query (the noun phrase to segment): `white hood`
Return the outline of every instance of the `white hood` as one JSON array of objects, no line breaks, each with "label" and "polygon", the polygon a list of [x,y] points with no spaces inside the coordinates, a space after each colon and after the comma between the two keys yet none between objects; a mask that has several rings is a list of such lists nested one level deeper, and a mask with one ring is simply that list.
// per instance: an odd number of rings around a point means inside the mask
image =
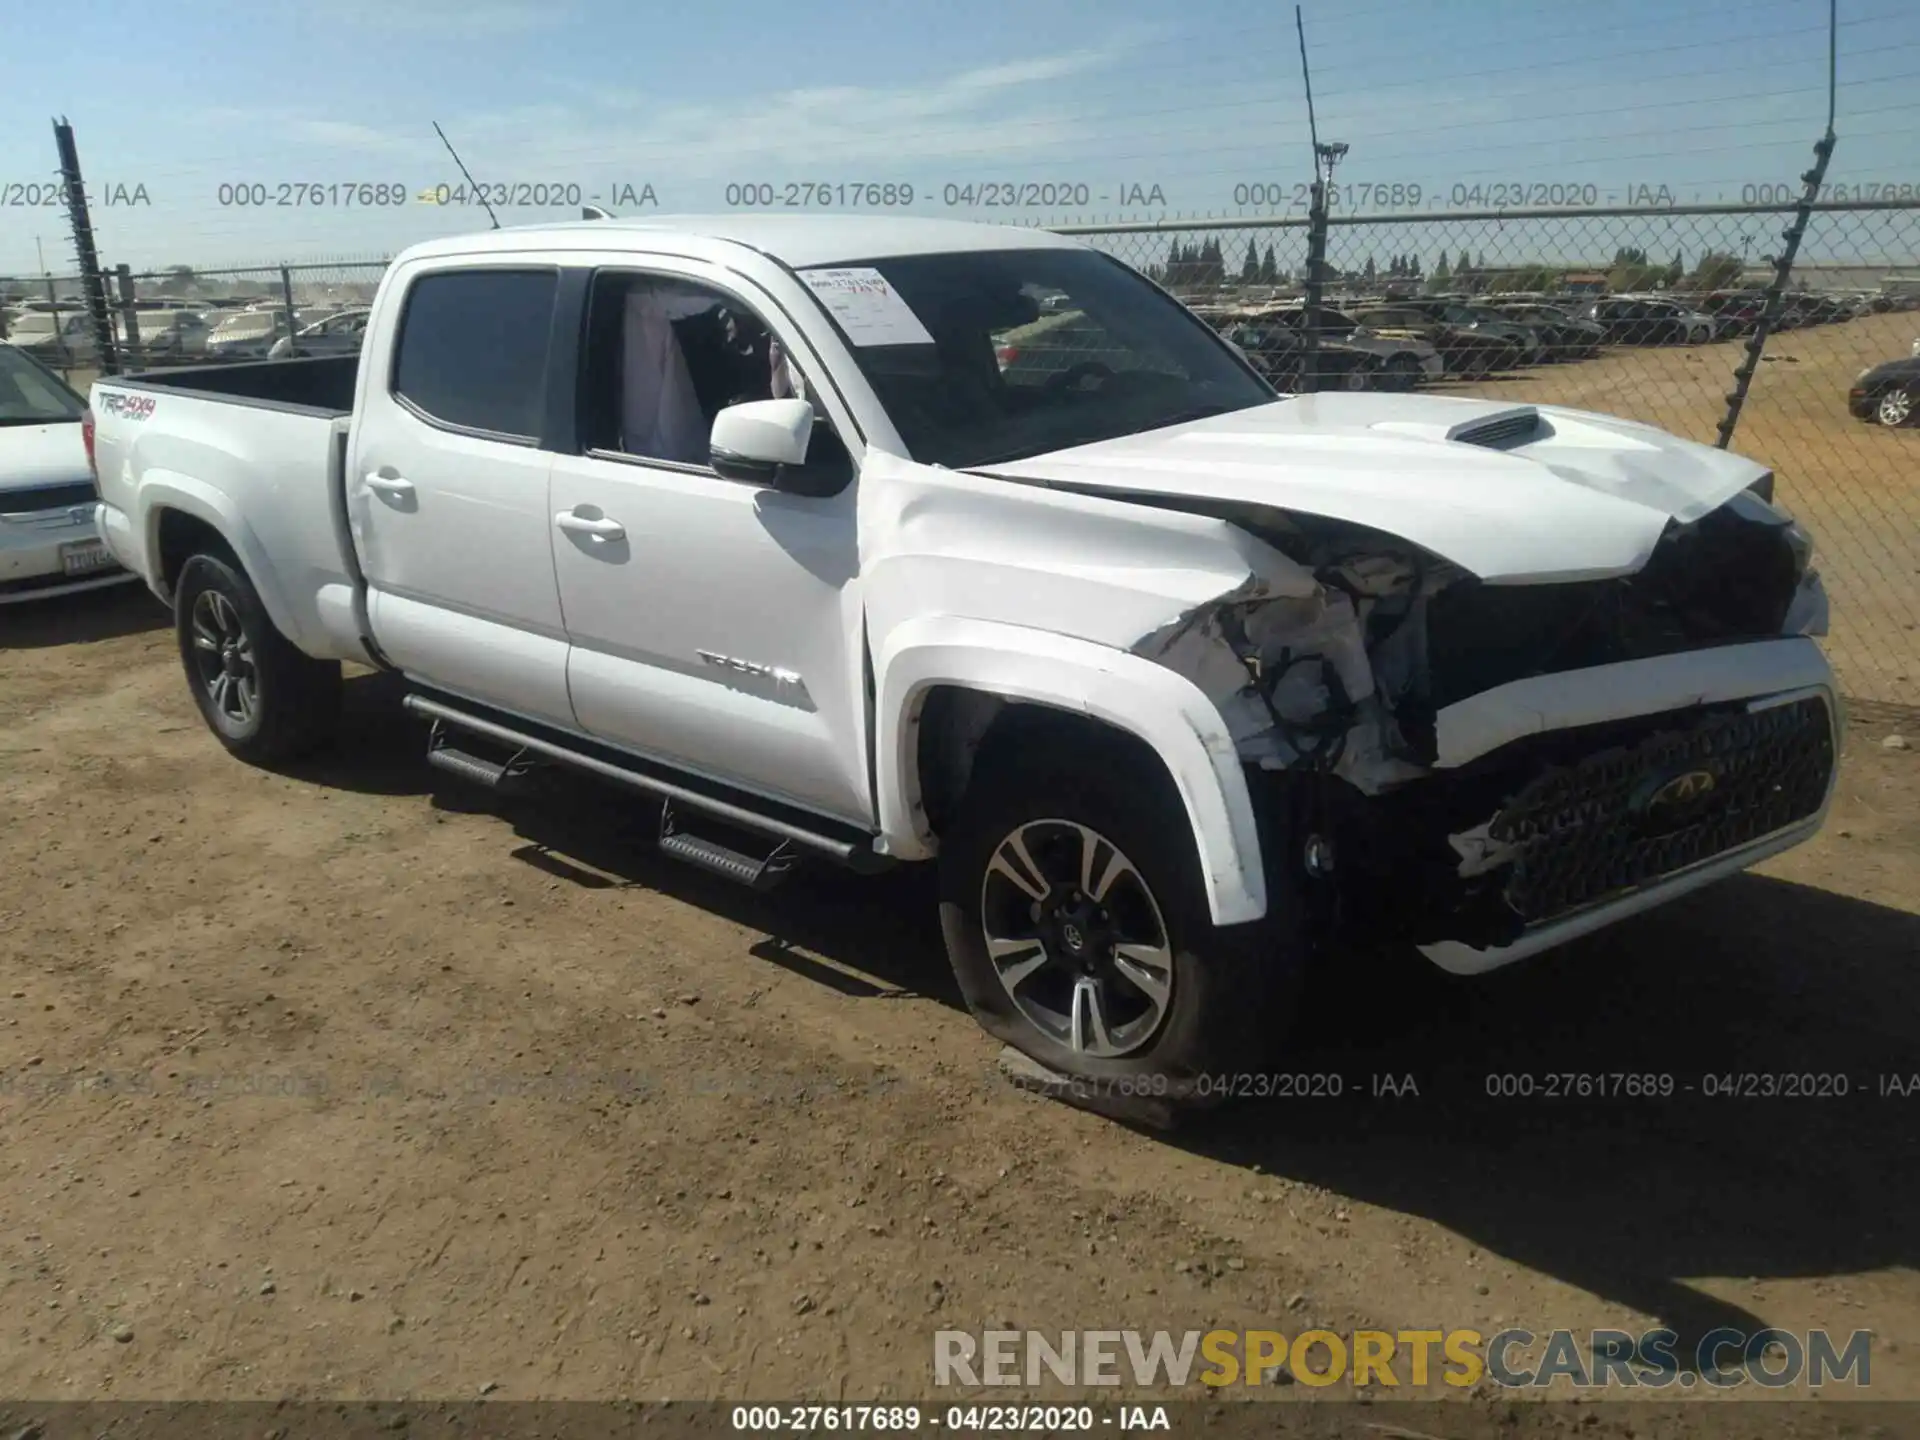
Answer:
[{"label": "white hood", "polygon": [[[1618,418],[1573,410],[1441,397],[1341,392],[1310,395],[1196,422],[1126,436],[993,467],[987,473],[1098,493],[1156,495],[1250,503],[1362,525],[1400,537],[1492,583],[1544,583],[1630,574],[1643,567],[1669,521],[1690,522],[1716,508],[1765,474],[1765,467],[1741,457]],[[1536,415],[1541,422],[1532,438],[1494,448],[1449,437],[1483,422]]]},{"label": "white hood", "polygon": [[9,491],[51,485],[93,481],[85,453],[81,424],[73,422],[32,425],[0,425],[0,509],[6,509],[4,495]]}]

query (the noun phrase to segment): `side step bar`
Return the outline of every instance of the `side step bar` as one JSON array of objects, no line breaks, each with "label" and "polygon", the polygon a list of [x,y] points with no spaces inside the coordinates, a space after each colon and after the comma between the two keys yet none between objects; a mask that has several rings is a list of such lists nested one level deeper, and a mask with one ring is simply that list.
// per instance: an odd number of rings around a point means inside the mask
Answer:
[{"label": "side step bar", "polygon": [[[858,851],[856,845],[641,772],[461,710],[425,695],[407,694],[403,707],[434,722],[437,732],[442,725],[461,730],[535,757],[563,764],[743,828],[799,846],[843,864],[857,863]],[[711,842],[676,832],[686,843],[668,852],[692,860],[687,851],[697,845],[705,851],[720,851],[751,870],[764,870],[780,856],[778,849],[762,863]],[[430,750],[429,762],[469,778],[479,778],[471,771],[455,768],[459,761],[434,761]],[[494,764],[455,750],[454,754],[487,770]],[[706,866],[736,879],[744,878],[736,870]],[[663,849],[669,838],[663,815]]]},{"label": "side step bar", "polygon": [[690,832],[676,814],[671,799],[663,801],[659,845],[660,852],[761,892],[770,889],[791,870],[796,858],[791,842],[782,838],[764,858],[756,858],[736,850],[722,841]]},{"label": "side step bar", "polygon": [[494,790],[507,790],[530,769],[525,749],[518,750],[505,762],[494,761],[459,749],[449,743],[445,722],[436,719],[431,727],[427,757],[428,764],[466,781]]}]

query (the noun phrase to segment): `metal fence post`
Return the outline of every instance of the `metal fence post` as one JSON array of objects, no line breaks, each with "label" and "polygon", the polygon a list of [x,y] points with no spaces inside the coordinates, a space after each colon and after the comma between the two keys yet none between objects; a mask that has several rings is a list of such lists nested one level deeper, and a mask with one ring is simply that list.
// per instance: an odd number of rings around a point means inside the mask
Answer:
[{"label": "metal fence post", "polygon": [[282,285],[282,297],[289,341],[289,355],[293,350],[292,337],[297,333],[297,329],[290,269],[284,265],[279,269]]},{"label": "metal fence post", "polygon": [[72,127],[63,117],[53,123],[77,260],[80,268],[83,290],[94,333],[97,367],[105,373],[116,371],[114,339],[105,285],[95,245],[88,207]]},{"label": "metal fence post", "polygon": [[1319,388],[1320,332],[1323,321],[1323,277],[1328,234],[1328,190],[1320,175],[1319,162],[1316,154],[1316,172],[1311,194],[1301,337],[1302,341],[1300,388],[1303,393],[1315,393]]},{"label": "metal fence post", "polygon": [[1830,128],[1815,145],[1816,163],[1802,176],[1804,191],[1789,227],[1782,233],[1783,249],[1775,263],[1775,275],[1767,290],[1761,314],[1740,365],[1735,369],[1735,388],[1726,396],[1727,410],[1718,427],[1716,447],[1728,448],[1744,407],[1749,390],[1769,336],[1781,312],[1786,287],[1837,139]]},{"label": "metal fence post", "polygon": [[123,263],[116,266],[116,278],[124,337],[122,359],[132,364],[141,353],[142,342],[135,300],[135,290],[130,266]]}]

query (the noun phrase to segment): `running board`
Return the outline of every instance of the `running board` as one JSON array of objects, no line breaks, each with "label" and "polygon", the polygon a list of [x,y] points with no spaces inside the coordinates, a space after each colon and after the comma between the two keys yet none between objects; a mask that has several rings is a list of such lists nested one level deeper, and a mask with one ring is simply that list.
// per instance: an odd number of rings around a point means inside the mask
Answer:
[{"label": "running board", "polygon": [[445,722],[435,719],[430,731],[427,758],[430,766],[487,789],[505,791],[515,788],[514,783],[526,774],[532,764],[524,748],[517,749],[505,762],[492,760],[460,749],[449,743]]},{"label": "running board", "polygon": [[771,888],[792,869],[796,856],[790,841],[781,838],[765,857],[757,859],[713,838],[692,833],[676,813],[671,800],[665,800],[662,807],[659,848],[662,853],[753,889],[763,891]]},{"label": "running board", "polygon": [[[592,755],[509,725],[460,710],[437,699],[416,693],[405,696],[403,707],[432,721],[438,733],[442,726],[462,730],[499,745],[512,748],[527,758],[553,761],[648,794],[739,827],[811,850],[839,863],[859,867],[866,857],[852,841],[839,839]],[[751,869],[771,864],[778,852],[761,862],[695,837],[687,837],[687,849],[695,843],[724,851]],[[663,849],[668,837],[663,825]],[[452,773],[452,766],[437,761]],[[678,850],[680,858],[693,858]]]}]

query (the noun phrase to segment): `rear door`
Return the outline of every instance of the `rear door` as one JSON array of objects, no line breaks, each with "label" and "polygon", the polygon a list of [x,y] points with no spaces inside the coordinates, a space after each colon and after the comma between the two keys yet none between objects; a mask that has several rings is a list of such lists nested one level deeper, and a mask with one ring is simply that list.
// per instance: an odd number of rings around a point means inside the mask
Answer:
[{"label": "rear door", "polygon": [[554,571],[547,489],[552,453],[539,448],[545,422],[554,312],[560,276],[555,267],[509,257],[418,262],[392,281],[365,345],[347,471],[348,509],[369,590],[369,609],[374,638],[394,664],[418,681],[528,717],[569,726],[574,722],[566,684],[567,644]]}]

